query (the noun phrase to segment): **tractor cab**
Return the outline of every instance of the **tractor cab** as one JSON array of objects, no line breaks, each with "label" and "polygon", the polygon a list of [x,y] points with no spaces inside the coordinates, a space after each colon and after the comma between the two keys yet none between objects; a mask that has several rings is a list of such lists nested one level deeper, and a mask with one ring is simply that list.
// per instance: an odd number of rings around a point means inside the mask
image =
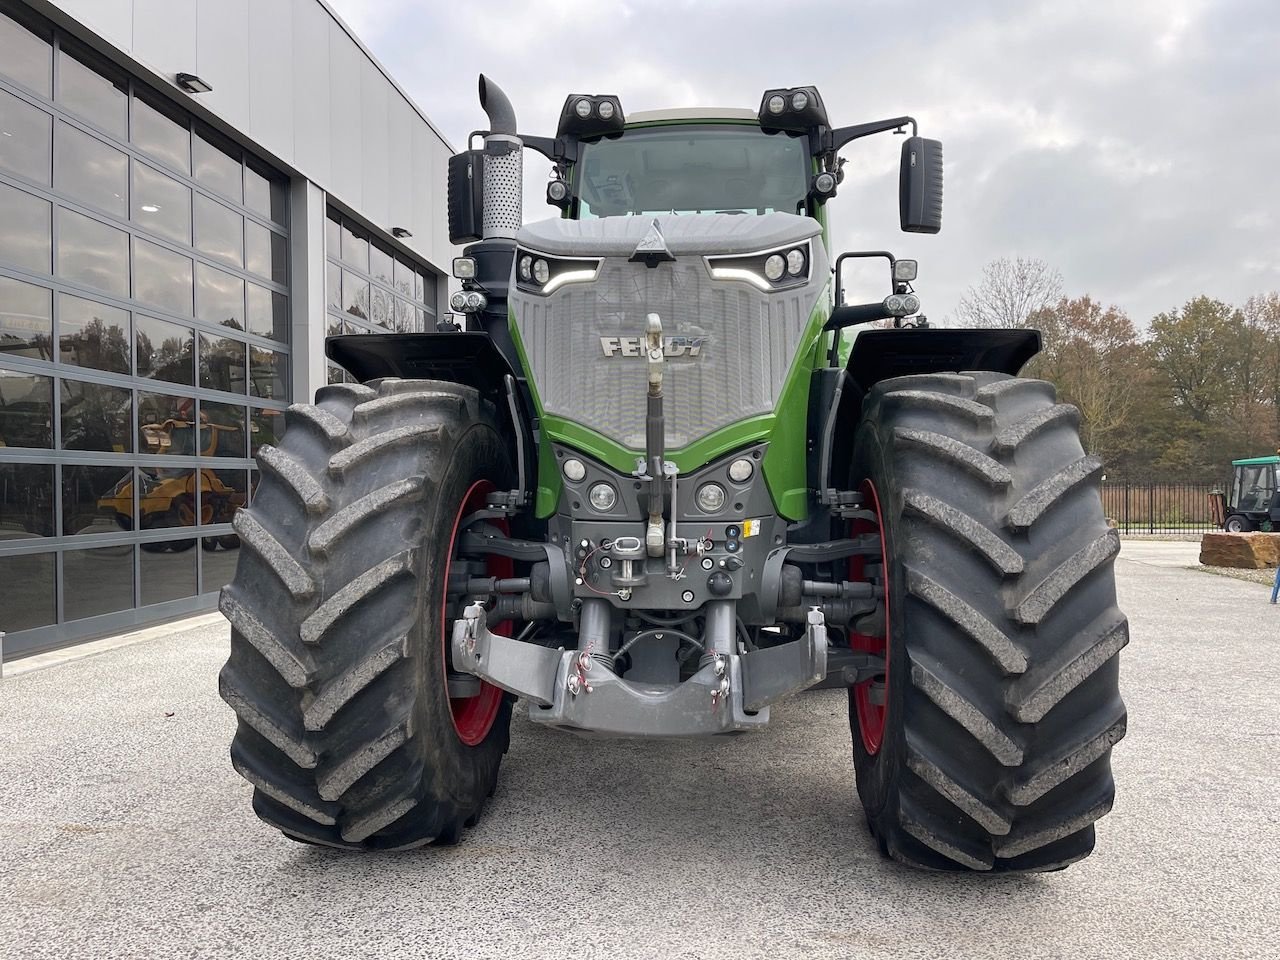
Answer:
[{"label": "tractor cab", "polygon": [[1232,462],[1233,476],[1227,514],[1224,527],[1228,532],[1263,531],[1280,530],[1280,455],[1237,460]]}]

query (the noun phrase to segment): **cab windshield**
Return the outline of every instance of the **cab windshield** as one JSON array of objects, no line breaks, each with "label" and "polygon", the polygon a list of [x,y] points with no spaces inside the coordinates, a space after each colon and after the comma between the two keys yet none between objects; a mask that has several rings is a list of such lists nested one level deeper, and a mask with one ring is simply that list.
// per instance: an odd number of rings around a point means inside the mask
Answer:
[{"label": "cab windshield", "polygon": [[810,164],[806,140],[781,134],[769,135],[752,125],[722,124],[660,126],[630,130],[617,139],[583,144],[573,180],[579,220],[619,215],[720,213],[761,214],[777,211],[803,214],[808,185]]}]

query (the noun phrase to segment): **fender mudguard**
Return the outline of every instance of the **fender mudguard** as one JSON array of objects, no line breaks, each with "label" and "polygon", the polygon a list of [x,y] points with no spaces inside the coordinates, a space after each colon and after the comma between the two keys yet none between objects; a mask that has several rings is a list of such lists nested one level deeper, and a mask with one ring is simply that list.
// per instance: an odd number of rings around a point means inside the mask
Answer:
[{"label": "fender mudguard", "polygon": [[909,328],[861,331],[855,339],[847,366],[848,373],[863,396],[879,381],[906,375],[979,370],[1015,375],[1041,348],[1041,336],[1039,330],[1019,329],[986,329]]},{"label": "fender mudguard", "polygon": [[491,399],[505,393],[505,376],[519,377],[490,337],[482,332],[426,332],[390,334],[356,334],[327,337],[325,343],[326,356],[347,370],[360,382],[386,377],[445,380],[470,385]]}]

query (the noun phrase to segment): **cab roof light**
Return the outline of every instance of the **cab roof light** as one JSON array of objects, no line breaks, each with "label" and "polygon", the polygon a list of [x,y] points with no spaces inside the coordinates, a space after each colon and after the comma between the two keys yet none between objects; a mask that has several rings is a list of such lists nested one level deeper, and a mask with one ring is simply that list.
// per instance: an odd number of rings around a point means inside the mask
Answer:
[{"label": "cab roof light", "polygon": [[608,136],[621,135],[625,125],[625,118],[619,99],[616,95],[598,95],[570,94],[564,103],[557,128],[557,138],[575,137],[581,140],[588,140]]},{"label": "cab roof light", "polygon": [[771,89],[764,93],[758,113],[759,124],[767,132],[785,132],[801,134],[828,127],[827,113],[821,97],[815,86]]}]

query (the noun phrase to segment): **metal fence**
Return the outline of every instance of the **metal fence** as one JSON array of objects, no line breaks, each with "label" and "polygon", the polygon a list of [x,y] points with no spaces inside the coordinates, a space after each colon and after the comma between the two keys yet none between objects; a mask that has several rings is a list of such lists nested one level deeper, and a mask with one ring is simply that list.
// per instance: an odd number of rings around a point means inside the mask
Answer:
[{"label": "metal fence", "polygon": [[1222,530],[1223,487],[1219,484],[1154,481],[1141,481],[1108,479],[1102,482],[1102,499],[1105,513],[1122,534],[1140,534],[1159,535],[1192,534]]}]

